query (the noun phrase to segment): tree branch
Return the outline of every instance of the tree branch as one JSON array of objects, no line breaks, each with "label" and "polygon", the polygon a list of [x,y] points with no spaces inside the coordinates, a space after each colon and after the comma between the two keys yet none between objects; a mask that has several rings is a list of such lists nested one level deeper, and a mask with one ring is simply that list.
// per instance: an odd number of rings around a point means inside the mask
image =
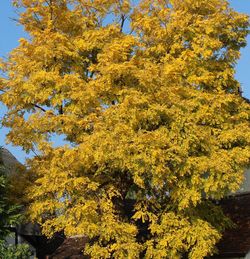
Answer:
[{"label": "tree branch", "polygon": [[40,106],[36,104],[32,103],[30,104],[32,105],[36,108],[40,109],[41,111],[46,112],[46,110]]},{"label": "tree branch", "polygon": [[121,16],[121,21],[120,32],[124,31],[123,30],[124,25],[126,18],[126,17],[123,13]]}]

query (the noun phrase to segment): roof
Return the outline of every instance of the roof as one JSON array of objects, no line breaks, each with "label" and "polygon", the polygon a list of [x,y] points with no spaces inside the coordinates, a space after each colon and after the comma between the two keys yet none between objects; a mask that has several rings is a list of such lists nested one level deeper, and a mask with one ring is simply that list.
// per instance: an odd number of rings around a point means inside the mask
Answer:
[{"label": "roof", "polygon": [[21,162],[20,164],[17,159],[6,149],[2,147],[0,147],[0,163],[4,165],[5,170],[7,174],[10,174],[16,172],[17,168],[21,166]]},{"label": "roof", "polygon": [[16,227],[17,231],[18,234],[28,236],[42,236],[40,227],[39,225],[34,223],[28,222],[29,223],[24,223],[20,225],[19,225]]},{"label": "roof", "polygon": [[226,257],[245,256],[250,250],[250,192],[234,196],[231,196],[221,201],[221,205],[225,214],[235,223],[235,228],[230,229],[226,230],[221,241],[220,241],[218,245],[219,253],[221,257]]},{"label": "roof", "polygon": [[[41,259],[47,259],[49,254],[52,254],[63,242],[65,238],[63,234],[58,233],[51,238],[52,239],[48,239],[44,236],[28,235],[22,235],[20,236],[36,249],[36,258]],[[59,259],[66,259],[63,257]]]},{"label": "roof", "polygon": [[88,257],[83,255],[83,251],[86,243],[87,242],[87,238],[83,236],[76,236],[74,237],[70,237],[64,240],[64,242],[57,248],[53,254],[48,257],[51,259],[85,259],[90,257]]}]

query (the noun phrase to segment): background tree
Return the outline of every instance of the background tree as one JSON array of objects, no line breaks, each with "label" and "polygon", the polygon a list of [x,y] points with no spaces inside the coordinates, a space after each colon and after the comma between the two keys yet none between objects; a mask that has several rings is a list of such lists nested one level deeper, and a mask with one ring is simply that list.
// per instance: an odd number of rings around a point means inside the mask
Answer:
[{"label": "background tree", "polygon": [[[52,236],[54,232],[63,231],[67,235],[84,234],[91,239],[84,252],[94,258],[179,258],[185,254],[192,258],[202,258],[212,253],[215,245],[228,222],[219,208],[210,200],[219,199],[239,188],[242,181],[244,168],[249,165],[250,152],[249,105],[239,94],[239,84],[234,77],[234,67],[240,55],[240,48],[245,46],[248,29],[248,17],[233,11],[226,0],[141,0],[135,5],[126,0],[89,1],[85,0],[22,0],[14,2],[21,10],[19,21],[29,35],[29,39],[20,39],[20,46],[12,51],[7,61],[2,63],[2,68],[6,75],[1,84],[2,93],[1,100],[9,108],[3,124],[11,129],[8,138],[13,144],[22,146],[27,152],[33,151],[38,154],[26,163],[37,176],[33,186],[27,191],[30,202],[30,217],[41,224],[45,235]],[[64,137],[67,144],[56,148],[52,142],[56,136]]]},{"label": "background tree", "polygon": [[6,237],[11,236],[11,227],[14,227],[21,222],[22,215],[21,213],[20,206],[12,202],[9,197],[10,183],[6,174],[7,169],[6,169],[0,155],[0,258],[7,259],[27,259],[30,255],[30,253],[28,245],[8,245],[6,242]]},{"label": "background tree", "polygon": [[0,240],[4,240],[4,239],[10,232],[9,227],[15,225],[20,220],[19,207],[12,204],[10,202],[8,198],[7,191],[8,193],[8,186],[6,177],[4,173],[4,167],[0,160],[0,219],[1,217],[0,224]]}]

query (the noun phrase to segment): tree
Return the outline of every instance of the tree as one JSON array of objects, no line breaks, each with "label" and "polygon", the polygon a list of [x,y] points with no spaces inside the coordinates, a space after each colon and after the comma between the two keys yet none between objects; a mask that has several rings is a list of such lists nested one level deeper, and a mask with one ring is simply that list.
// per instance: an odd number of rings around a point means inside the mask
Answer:
[{"label": "tree", "polygon": [[30,253],[29,248],[27,244],[12,245],[8,245],[5,240],[7,236],[11,235],[10,227],[15,226],[21,222],[22,215],[20,212],[20,206],[10,201],[8,193],[10,189],[10,183],[6,174],[7,169],[5,167],[3,162],[0,156],[0,258],[9,259],[25,259],[29,257]]},{"label": "tree", "polygon": [[20,220],[19,207],[11,203],[8,198],[7,194],[8,190],[8,186],[6,177],[4,174],[4,167],[0,162],[0,220],[0,241],[4,240],[6,236],[10,233],[9,228],[12,225],[16,225],[16,223]]},{"label": "tree", "polygon": [[[89,243],[84,251],[93,258],[179,258],[183,256],[198,259],[213,253],[215,245],[228,222],[218,206],[213,202],[238,189],[243,179],[244,168],[249,165],[250,153],[249,144],[250,138],[249,123],[250,109],[249,104],[240,94],[240,86],[234,77],[236,63],[240,55],[240,48],[245,46],[248,29],[248,17],[233,10],[226,0],[142,0],[133,5],[127,0],[90,1],[86,0],[19,0],[14,5],[21,7],[19,23],[23,25],[30,38],[20,40],[20,45],[10,53],[8,60],[1,63],[6,76],[1,82],[1,100],[8,108],[3,124],[11,129],[7,140],[29,152],[33,151],[37,154],[26,163],[36,176],[33,186],[28,189],[31,219],[41,224],[44,233],[49,237],[62,230],[67,236],[83,234],[89,237]],[[58,136],[65,139],[65,145],[56,146],[52,143]]]}]

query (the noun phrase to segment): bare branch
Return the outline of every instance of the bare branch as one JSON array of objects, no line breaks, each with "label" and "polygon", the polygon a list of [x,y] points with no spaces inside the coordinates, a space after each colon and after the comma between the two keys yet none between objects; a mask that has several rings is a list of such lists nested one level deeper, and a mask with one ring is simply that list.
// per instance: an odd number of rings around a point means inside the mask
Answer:
[{"label": "bare branch", "polygon": [[46,110],[40,106],[36,104],[32,103],[30,104],[32,105],[36,108],[42,110],[40,111],[46,112]]},{"label": "bare branch", "polygon": [[126,17],[123,13],[121,16],[121,21],[120,32],[124,31],[123,30],[124,25],[126,18]]},{"label": "bare branch", "polygon": [[63,105],[64,104],[60,105],[58,112],[61,116],[64,112],[63,109]]}]

